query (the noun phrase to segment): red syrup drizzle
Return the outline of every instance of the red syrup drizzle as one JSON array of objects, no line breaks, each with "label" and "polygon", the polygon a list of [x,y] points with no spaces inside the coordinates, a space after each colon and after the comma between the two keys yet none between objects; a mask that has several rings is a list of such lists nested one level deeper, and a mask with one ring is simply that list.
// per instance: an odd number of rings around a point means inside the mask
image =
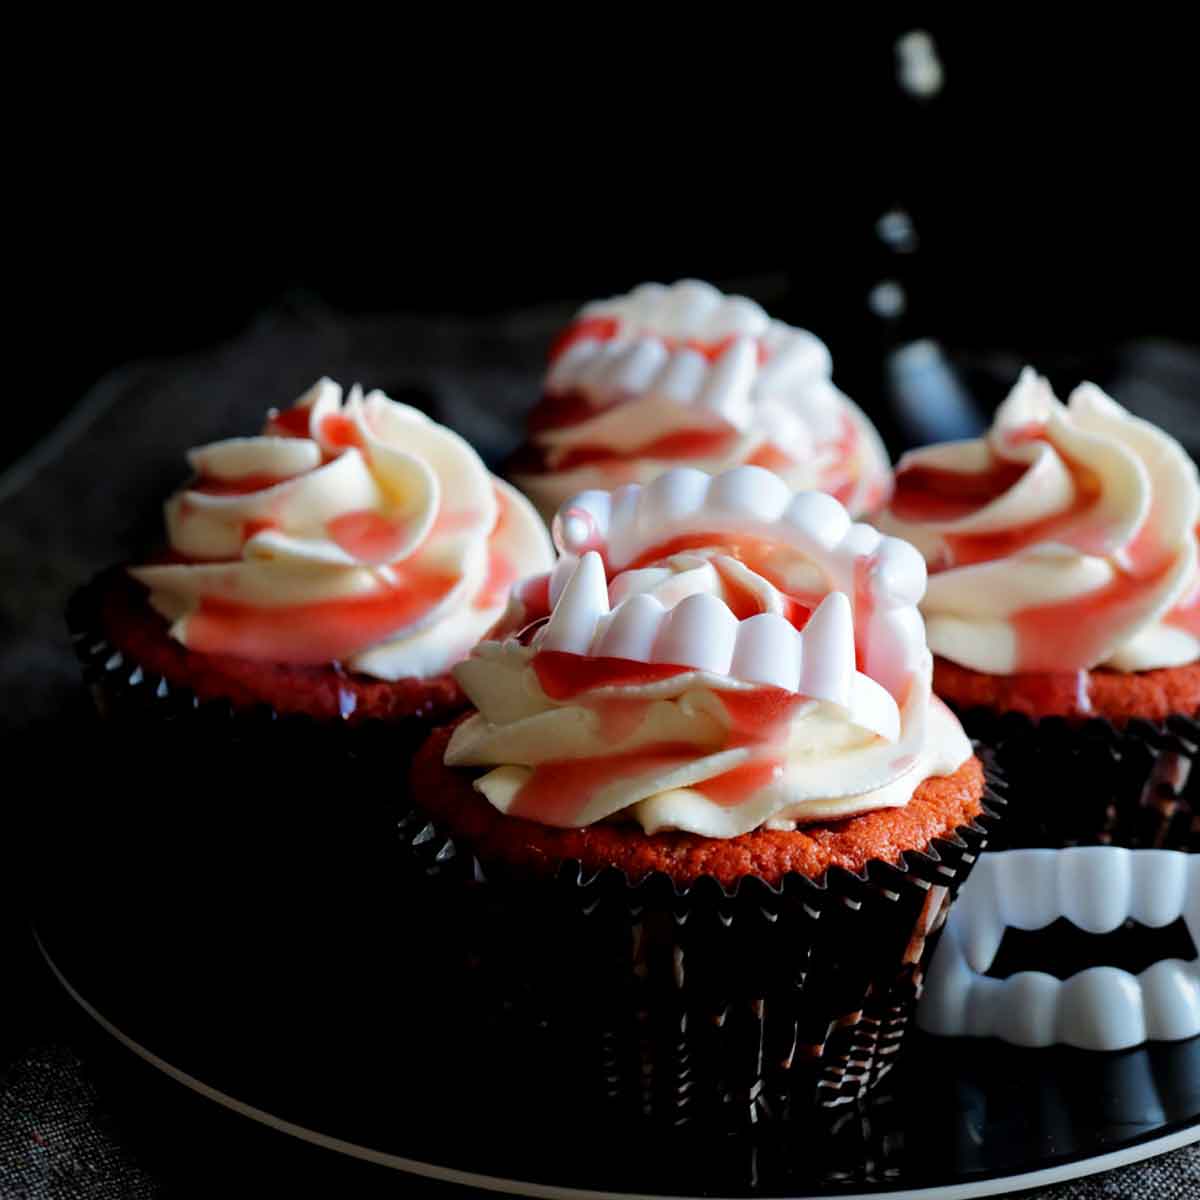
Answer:
[{"label": "red syrup drizzle", "polygon": [[[717,548],[723,554],[740,562],[773,585],[783,601],[785,618],[797,629],[803,629],[812,612],[820,602],[821,596],[800,596],[787,592],[769,561],[772,548],[752,539],[741,540],[722,533],[685,533],[648,549],[620,570],[625,571],[656,565],[675,555],[695,550]],[[714,568],[718,570],[734,598],[726,601],[733,607],[735,603],[745,607],[747,617],[760,610],[757,600],[726,572],[720,570],[719,564],[714,559]],[[612,572],[606,563],[606,569],[612,576]]]},{"label": "red syrup drizzle", "polygon": [[797,460],[772,442],[762,444],[747,460],[747,465],[758,466],[777,473],[788,470],[796,465]]},{"label": "red syrup drizzle", "polygon": [[[550,761],[537,765],[508,812],[548,824],[569,826],[575,823],[596,793],[611,782],[675,770],[710,752],[689,744],[655,743],[630,753]],[[686,673],[694,668],[605,657],[590,657],[543,650],[531,662],[543,691],[554,700],[569,700],[601,687],[644,685]],[[729,737],[723,750],[783,743],[794,710],[806,697],[777,688],[763,687],[751,690],[719,693],[729,721]],[[708,781],[691,785],[721,806],[734,806],[779,777],[784,767],[777,754],[744,763]],[[585,702],[601,720],[602,736],[616,743],[634,733],[650,702],[644,698],[593,697]]]},{"label": "red syrup drizzle", "polygon": [[695,429],[673,432],[638,446],[621,450],[599,445],[583,445],[570,448],[556,463],[554,470],[567,470],[579,466],[635,458],[648,458],[674,461],[708,457],[721,454],[737,437],[736,432],[728,428],[716,429]]},{"label": "red syrup drizzle", "polygon": [[297,476],[277,476],[264,473],[254,473],[225,479],[201,475],[186,486],[188,491],[215,497],[240,496],[266,490]]},{"label": "red syrup drizzle", "polygon": [[310,436],[311,408],[305,407],[282,410],[271,410],[268,417],[267,433],[274,436],[307,438]]},{"label": "red syrup drizzle", "polygon": [[412,622],[447,597],[459,581],[456,576],[421,570],[407,563],[395,566],[396,586],[383,593],[347,599],[264,608],[206,596],[188,622],[188,648],[202,653],[227,654],[255,661],[319,664],[341,659],[378,642]]},{"label": "red syrup drizzle", "polygon": [[[1010,617],[1017,637],[1016,672],[1048,675],[1046,701],[1062,701],[1069,693],[1076,708],[1086,698],[1087,684],[1076,671],[1062,672],[1063,663],[1089,663],[1102,654],[1114,628],[1136,618],[1147,591],[1155,589],[1172,567],[1169,549],[1159,543],[1157,506],[1153,506],[1126,552],[1124,566],[1108,585],[1085,596],[1019,610]],[[1094,473],[1058,452],[1075,481],[1076,499],[1066,511],[1012,530],[981,534],[943,534],[949,553],[948,561],[931,565],[932,572],[1006,558],[1041,542],[1060,542],[1089,554],[1099,549],[1104,533],[1092,514],[1102,491]],[[1002,494],[1025,474],[1026,465],[997,462],[986,472],[967,473],[915,466],[898,474],[891,510],[902,520],[950,520],[967,515]],[[1045,439],[1045,426],[1033,423],[1005,435],[1009,445]]]},{"label": "red syrup drizzle", "polygon": [[327,522],[326,529],[331,539],[346,553],[363,562],[387,563],[398,557],[409,544],[412,533],[412,523],[408,521],[391,521],[373,510],[365,509],[343,514]]},{"label": "red syrup drizzle", "polygon": [[483,585],[473,601],[474,609],[485,610],[503,603],[509,590],[517,579],[517,568],[501,551],[496,544],[511,525],[512,512],[509,498],[498,488],[494,488],[498,509],[496,522],[489,536],[488,572]]}]

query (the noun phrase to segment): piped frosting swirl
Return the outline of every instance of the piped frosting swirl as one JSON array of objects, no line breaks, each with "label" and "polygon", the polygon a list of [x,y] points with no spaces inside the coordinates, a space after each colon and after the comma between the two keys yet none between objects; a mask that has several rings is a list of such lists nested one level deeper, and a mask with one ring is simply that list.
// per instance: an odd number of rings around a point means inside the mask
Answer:
[{"label": "piped frosting swirl", "polygon": [[1076,388],[1065,405],[1056,399],[1047,381],[1027,367],[983,438],[928,447],[906,454],[898,466],[896,491],[879,528],[912,542],[927,560],[931,576],[923,605],[930,645],[937,654],[972,669],[995,674],[1083,671],[1102,666],[1131,671],[1181,665],[1200,658],[1200,577],[1197,566],[1197,525],[1200,520],[1200,484],[1196,468],[1181,447],[1163,431],[1132,415],[1091,383]]},{"label": "piped frosting swirl", "polygon": [[480,711],[457,729],[446,752],[449,765],[491,767],[475,784],[500,811],[552,824],[578,827],[609,819],[636,820],[648,833],[669,827],[717,837],[905,804],[923,778],[959,767],[971,751],[955,719],[930,696],[931,661],[916,605],[924,588],[925,566],[911,547],[852,521],[837,500],[818,492],[795,495],[773,473],[742,466],[717,477],[679,467],[648,485],[582,493],[559,511],[552,529],[561,556],[553,572],[518,587],[493,641],[482,643],[454,674]]},{"label": "piped frosting swirl", "polygon": [[770,318],[760,306],[744,297],[724,295],[709,285],[690,279],[671,286],[644,284],[627,295],[586,305],[553,346],[542,402],[530,420],[531,460],[513,478],[549,518],[560,503],[586,488],[611,488],[627,482],[648,482],[669,468],[683,463],[715,473],[746,463],[771,468],[794,489],[817,489],[836,495],[853,514],[869,511],[886,499],[890,478],[887,455],[870,421],[832,384],[830,352],[813,334]]},{"label": "piped frosting swirl", "polygon": [[271,412],[262,436],[221,441],[192,450],[187,458],[196,476],[165,505],[170,561],[130,569],[150,590],[150,603],[171,622],[171,635],[194,651],[282,663],[336,663],[384,680],[438,675],[462,658],[503,612],[513,582],[546,569],[553,556],[541,522],[526,500],[508,485],[492,477],[467,442],[410,407],[354,387],[345,402],[338,384],[323,378],[289,410]]}]

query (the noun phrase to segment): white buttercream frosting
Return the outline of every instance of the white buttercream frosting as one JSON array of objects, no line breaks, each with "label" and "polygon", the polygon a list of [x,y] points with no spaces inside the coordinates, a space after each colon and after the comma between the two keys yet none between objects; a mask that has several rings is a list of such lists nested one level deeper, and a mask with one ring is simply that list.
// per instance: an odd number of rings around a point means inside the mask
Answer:
[{"label": "white buttercream frosting", "polygon": [[1102,666],[1131,671],[1182,665],[1200,658],[1200,582],[1197,565],[1197,525],[1200,520],[1200,484],[1196,468],[1178,443],[1153,425],[1132,415],[1092,384],[1078,386],[1065,406],[1054,397],[1048,382],[1027,368],[982,439],[936,445],[909,453],[898,465],[896,494],[879,527],[914,544],[929,562],[930,578],[923,605],[932,651],[964,666],[989,673],[1082,670]]},{"label": "white buttercream frosting", "polygon": [[[832,382],[830,353],[815,335],[773,319],[753,300],[723,294],[707,284],[690,280],[667,286],[646,283],[627,295],[586,305],[557,346],[544,383],[546,421],[534,420],[530,439],[543,467],[513,475],[548,518],[568,497],[590,488],[610,488],[629,482],[646,483],[681,462],[714,473],[752,462],[775,471],[794,489],[816,489],[836,494],[853,514],[869,511],[885,500],[890,479],[887,455],[870,421]],[[555,401],[565,397],[576,400],[569,420],[554,420]]]},{"label": "white buttercream frosting", "polygon": [[323,378],[288,411],[271,413],[262,436],[224,440],[188,452],[195,478],[165,504],[171,562],[133,568],[130,573],[149,588],[151,605],[171,622],[171,635],[193,650],[283,663],[338,663],[386,680],[439,675],[462,658],[503,612],[512,583],[547,569],[553,554],[540,520],[522,495],[490,474],[468,443],[411,407],[354,387],[345,402],[338,384]]},{"label": "white buttercream frosting", "polygon": [[582,826],[609,819],[635,820],[648,832],[675,828],[718,838],[903,805],[923,779],[956,770],[972,753],[956,719],[930,695],[931,662],[916,604],[924,589],[925,567],[913,549],[851,520],[837,500],[817,492],[794,495],[779,478],[757,467],[739,467],[718,477],[679,467],[650,484],[576,496],[555,518],[554,535],[561,557],[550,577],[519,588],[498,631],[517,635],[482,643],[454,674],[479,711],[456,729],[446,753],[450,766],[490,767],[475,785],[500,811],[556,825]]}]

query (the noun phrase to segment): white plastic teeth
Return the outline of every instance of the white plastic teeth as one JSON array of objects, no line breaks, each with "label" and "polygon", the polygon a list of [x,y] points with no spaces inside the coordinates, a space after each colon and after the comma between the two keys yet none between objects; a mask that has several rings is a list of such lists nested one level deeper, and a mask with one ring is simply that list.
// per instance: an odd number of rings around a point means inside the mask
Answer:
[{"label": "white plastic teeth", "polygon": [[849,599],[841,592],[829,592],[800,631],[778,613],[760,613],[740,621],[722,600],[704,591],[687,594],[670,608],[648,593],[634,593],[611,608],[603,561],[595,551],[582,556],[561,592],[549,621],[535,639],[536,649],[688,667],[748,683],[770,685],[844,707],[867,728],[893,741],[899,736],[900,720],[897,704],[881,687],[856,672],[854,630]]},{"label": "white plastic teeth", "polygon": [[1092,967],[1063,980],[1041,972],[1020,972],[1002,980],[986,976],[1008,927],[1038,931],[1064,916],[1083,931],[1106,934],[1130,919],[1156,929],[1182,918],[1194,943],[1200,947],[1200,856],[1165,850],[1131,850],[1115,846],[993,852],[982,855],[952,911],[928,977],[918,1016],[920,1027],[940,1035],[995,1037],[1019,1046],[1036,1047],[1065,1044],[1088,1050],[1110,1051],[1133,1047],[1147,1041],[1173,1041],[1200,1035],[1200,961],[1161,960],[1137,975],[1109,966]]},{"label": "white plastic teeth", "polygon": [[[746,428],[764,386],[772,388],[805,378],[828,378],[832,366],[827,348],[814,335],[771,319],[759,305],[741,296],[725,296],[709,284],[688,279],[671,286],[646,284],[623,296],[586,305],[579,318],[609,317],[619,322],[616,334],[608,339],[580,338],[553,363],[546,380],[547,392],[583,391],[599,406],[635,396],[653,395],[678,405],[695,406],[716,412],[737,428]],[[714,361],[688,345],[671,346],[666,342],[730,342]],[[759,345],[765,350],[765,364],[759,364]]]},{"label": "white plastic teeth", "polygon": [[906,542],[882,535],[869,525],[854,523],[838,500],[819,492],[794,494],[776,475],[759,467],[741,466],[713,477],[692,468],[674,468],[646,485],[629,484],[613,492],[585,491],[561,506],[552,527],[555,544],[564,556],[573,558],[593,549],[601,554],[614,574],[651,551],[687,534],[712,535],[715,546],[725,537],[756,540],[793,549],[819,568],[830,588],[849,597],[864,672],[899,699],[927,652],[923,622],[916,607],[925,590],[926,570],[922,556]]}]

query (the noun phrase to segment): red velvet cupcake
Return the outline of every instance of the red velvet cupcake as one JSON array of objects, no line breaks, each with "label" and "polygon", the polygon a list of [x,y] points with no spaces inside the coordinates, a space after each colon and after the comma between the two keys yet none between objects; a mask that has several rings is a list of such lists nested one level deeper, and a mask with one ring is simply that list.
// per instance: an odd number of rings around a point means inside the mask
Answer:
[{"label": "red velvet cupcake", "polygon": [[935,659],[934,690],[959,712],[969,733],[994,749],[1011,786],[1012,807],[1002,836],[1008,845],[1058,847],[1090,843],[1200,851],[1200,575],[1197,544],[1200,489],[1195,466],[1173,438],[1127,412],[1092,385],[1079,386],[1063,406],[1043,379],[1027,368],[984,438],[915,450],[899,463],[896,490],[879,528],[913,542],[927,560],[931,580],[922,606]]},{"label": "red velvet cupcake", "polygon": [[647,483],[673,467],[686,465],[715,474],[746,463],[775,471],[793,490],[815,489],[835,495],[853,515],[873,510],[885,500],[890,486],[889,460],[877,432],[859,408],[832,384],[829,350],[813,334],[771,318],[759,305],[744,297],[724,295],[706,283],[688,279],[670,286],[646,283],[627,295],[587,304],[553,344],[541,402],[530,415],[527,443],[510,464],[509,475],[549,521],[561,503],[587,488],[611,489],[630,482]]},{"label": "red velvet cupcake", "polygon": [[483,642],[454,672],[478,711],[430,737],[413,766],[413,809],[401,827],[427,886],[441,885],[439,911],[471,910],[453,936],[505,1004],[538,1015],[570,1074],[593,1084],[593,1097],[675,1123],[795,1115],[856,1100],[893,1064],[944,912],[986,840],[988,791],[983,768],[950,710],[930,697],[931,662],[916,607],[926,572],[912,548],[851,521],[838,501],[815,492],[796,495],[767,470],[743,466],[716,477],[678,468],[646,486],[582,494],[560,510],[553,529],[562,557],[551,575],[518,588],[496,641]]},{"label": "red velvet cupcake", "polygon": [[291,717],[324,726],[357,727],[382,723],[413,738],[462,709],[466,701],[449,670],[500,617],[514,581],[546,569],[552,553],[540,521],[524,497],[491,476],[466,442],[409,407],[354,387],[344,405],[338,385],[323,379],[290,409],[271,412],[262,435],[214,443],[188,452],[194,478],[166,502],[167,550],[156,563],[105,571],[73,598],[68,616],[87,678],[103,715],[185,723],[199,714],[224,716],[224,726],[238,733],[250,716]]}]

